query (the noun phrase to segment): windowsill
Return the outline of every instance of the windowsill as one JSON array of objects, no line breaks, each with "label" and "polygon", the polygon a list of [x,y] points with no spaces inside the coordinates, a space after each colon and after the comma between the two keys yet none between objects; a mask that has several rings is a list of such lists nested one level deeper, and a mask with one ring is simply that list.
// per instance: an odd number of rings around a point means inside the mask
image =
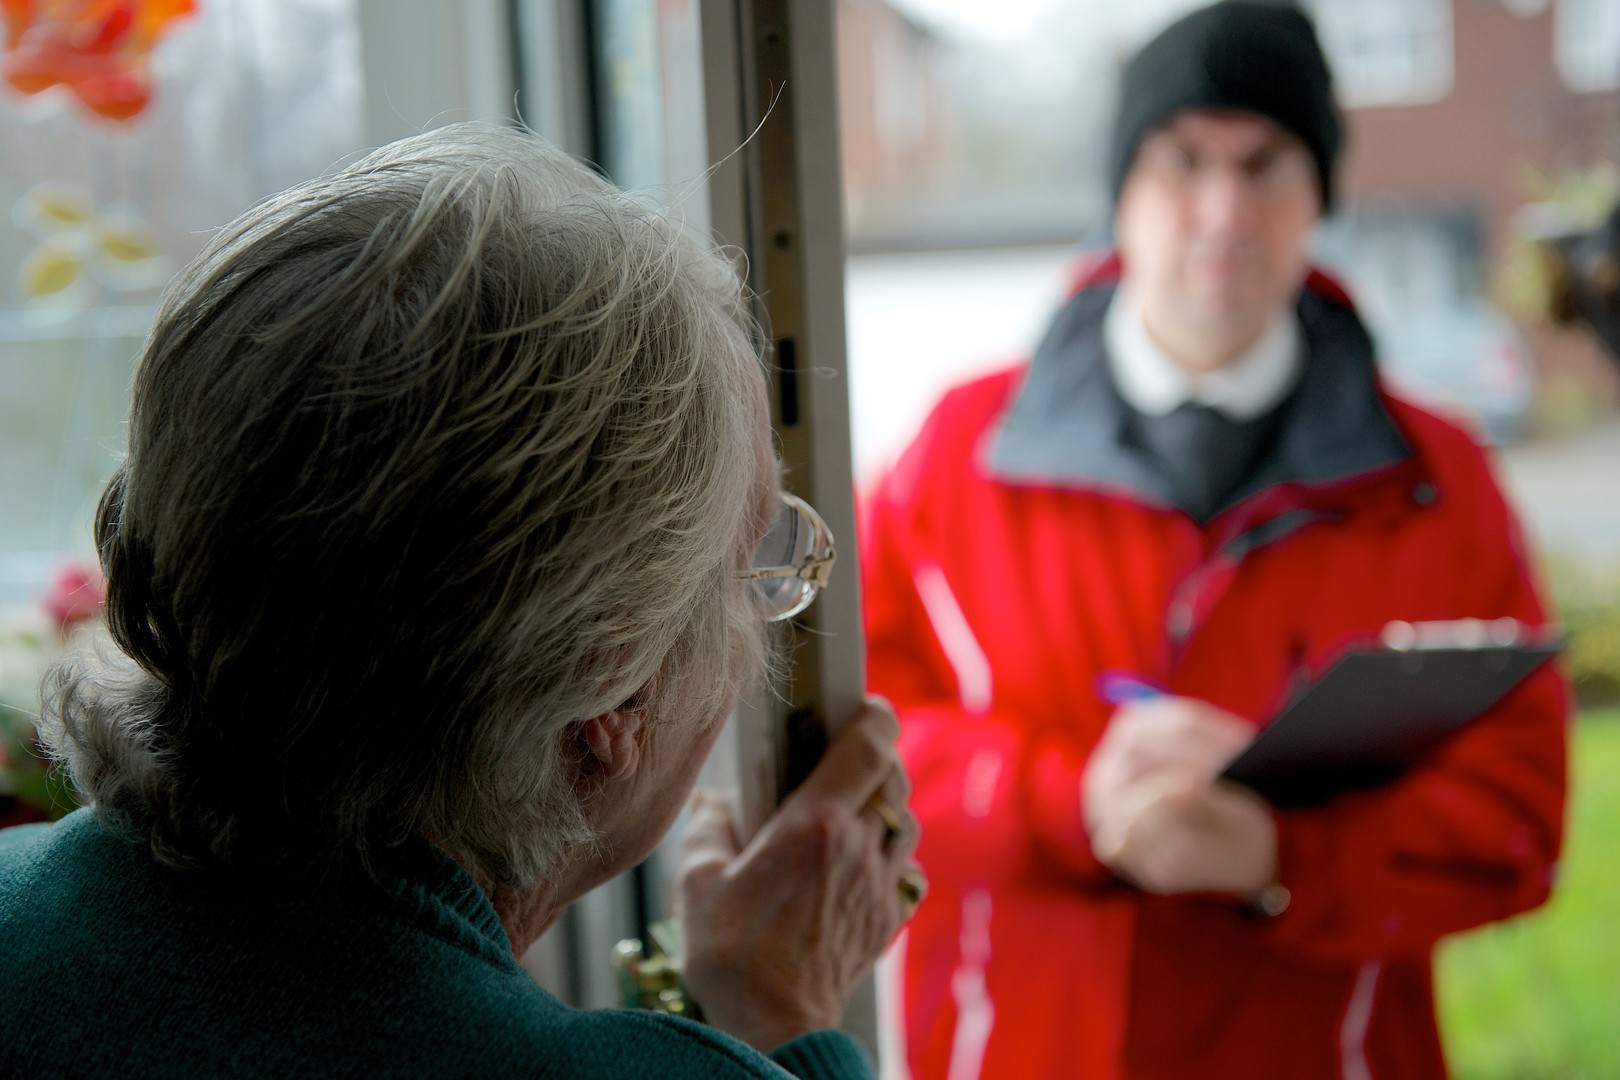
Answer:
[{"label": "windowsill", "polygon": [[63,340],[88,340],[108,338],[144,338],[157,310],[153,304],[133,304],[129,305],[79,308],[36,308],[0,310],[0,343]]}]

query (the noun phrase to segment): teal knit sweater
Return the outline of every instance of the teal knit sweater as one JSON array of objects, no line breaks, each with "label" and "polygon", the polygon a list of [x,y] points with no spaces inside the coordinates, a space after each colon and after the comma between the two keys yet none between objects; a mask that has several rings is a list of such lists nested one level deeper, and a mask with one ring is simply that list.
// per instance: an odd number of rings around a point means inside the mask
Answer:
[{"label": "teal knit sweater", "polygon": [[691,1022],[644,1012],[572,1010],[544,991],[515,963],[493,907],[459,867],[431,848],[413,852],[379,886],[356,891],[341,905],[266,899],[236,881],[171,871],[85,810],[54,824],[0,831],[0,1077],[622,1077],[723,1078],[800,1076],[806,1080],[873,1075],[861,1049],[842,1032],[819,1032],[788,1043],[769,1058],[718,1031]]}]

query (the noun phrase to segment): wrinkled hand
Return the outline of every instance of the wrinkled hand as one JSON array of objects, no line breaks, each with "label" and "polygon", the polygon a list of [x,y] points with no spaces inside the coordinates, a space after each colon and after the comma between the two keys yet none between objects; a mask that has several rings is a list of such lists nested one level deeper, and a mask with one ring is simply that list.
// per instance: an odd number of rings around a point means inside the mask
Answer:
[{"label": "wrinkled hand", "polygon": [[1147,891],[1163,894],[1209,891],[1251,896],[1272,883],[1276,877],[1276,829],[1269,806],[1246,788],[1215,780],[1220,771],[1253,736],[1253,729],[1241,719],[1197,699],[1168,696],[1122,705],[1090,758],[1082,782],[1084,818],[1095,857],[1112,870]]},{"label": "wrinkled hand", "polygon": [[720,797],[699,795],[684,841],[677,883],[677,908],[682,925],[686,983],[711,1024],[766,1052],[811,1031],[838,1026],[849,997],[905,919],[896,881],[912,862],[919,832],[914,817],[902,810],[903,828],[891,840],[884,822],[864,805],[876,793],[897,809],[903,808],[910,787],[894,747],[899,725],[886,703],[869,698],[859,717],[833,739],[823,759],[746,846],[740,845],[729,806]]}]

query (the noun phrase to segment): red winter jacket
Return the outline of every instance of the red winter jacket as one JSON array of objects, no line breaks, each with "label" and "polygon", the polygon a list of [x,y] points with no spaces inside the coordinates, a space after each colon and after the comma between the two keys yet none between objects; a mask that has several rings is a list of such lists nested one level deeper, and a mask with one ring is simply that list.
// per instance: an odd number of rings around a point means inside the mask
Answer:
[{"label": "red winter jacket", "polygon": [[904,457],[864,503],[861,532],[871,688],[894,701],[924,833],[919,854],[932,888],[904,938],[905,1032],[912,1077],[1421,1078],[1446,1075],[1432,1004],[1430,953],[1440,936],[1532,909],[1547,897],[1561,842],[1568,698],[1561,673],[1548,666],[1397,781],[1313,807],[1278,811],[1280,879],[1293,896],[1287,911],[1267,919],[1228,897],[1153,897],[1127,886],[1094,861],[1081,820],[1080,774],[1112,711],[1095,692],[1100,670],[1123,669],[1263,725],[1301,680],[1319,674],[1343,648],[1375,638],[1387,621],[1509,617],[1544,622],[1517,525],[1473,440],[1456,426],[1388,395],[1377,382],[1368,335],[1342,296],[1314,277],[1298,308],[1310,356],[1269,460],[1254,480],[1203,526],[1169,504],[1161,484],[1117,438],[1122,406],[1108,388],[1100,330],[1111,282],[1078,291],[1028,366],[962,386],[943,398]]}]

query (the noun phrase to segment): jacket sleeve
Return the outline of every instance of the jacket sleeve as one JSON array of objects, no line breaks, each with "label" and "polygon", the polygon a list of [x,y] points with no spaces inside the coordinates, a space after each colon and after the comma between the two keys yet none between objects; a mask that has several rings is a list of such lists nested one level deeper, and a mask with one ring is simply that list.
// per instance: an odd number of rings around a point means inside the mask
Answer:
[{"label": "jacket sleeve", "polygon": [[862,502],[861,546],[870,689],[892,701],[902,724],[901,751],[913,784],[912,807],[923,828],[919,858],[936,886],[993,887],[1017,878],[1053,879],[1067,886],[1110,886],[1116,880],[1092,855],[1081,817],[1080,778],[1086,749],[1063,732],[1042,730],[1042,719],[991,706],[990,684],[995,674],[958,608],[941,562],[937,528],[947,526],[958,509],[949,505],[953,488],[965,480],[964,464],[932,460],[942,436],[932,418],[904,458]]},{"label": "jacket sleeve", "polygon": [[[1549,664],[1447,742],[1422,765],[1386,787],[1345,796],[1318,807],[1279,812],[1279,879],[1293,894],[1289,909],[1269,922],[1267,934],[1278,947],[1339,961],[1424,954],[1444,935],[1529,910],[1546,900],[1555,877],[1563,833],[1569,695],[1564,674]],[[1491,617],[1512,616],[1534,626],[1545,622],[1544,611],[1528,569],[1519,528],[1478,453],[1469,447],[1477,466],[1441,489],[1460,503],[1450,556],[1456,609]]]}]

